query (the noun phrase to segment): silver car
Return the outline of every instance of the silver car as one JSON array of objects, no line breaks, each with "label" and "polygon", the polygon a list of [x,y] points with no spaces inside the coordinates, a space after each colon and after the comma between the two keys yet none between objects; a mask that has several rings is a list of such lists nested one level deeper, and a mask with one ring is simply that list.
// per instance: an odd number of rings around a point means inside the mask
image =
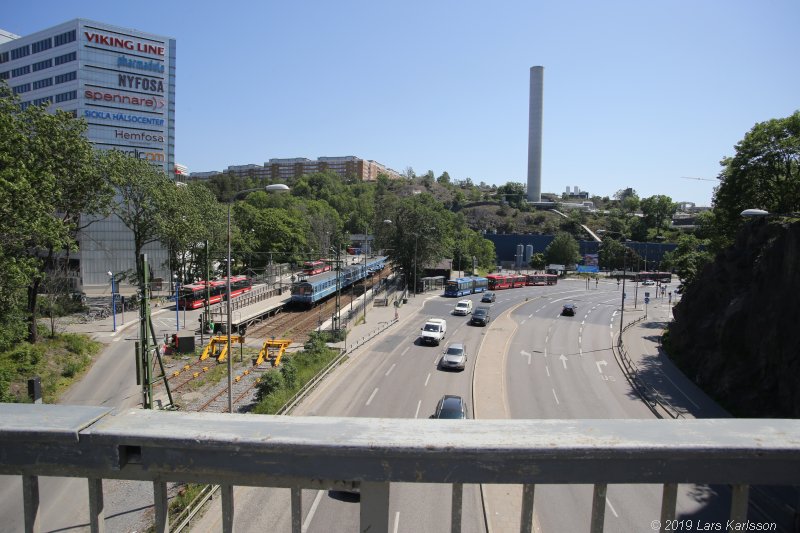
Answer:
[{"label": "silver car", "polygon": [[467,354],[466,345],[462,343],[453,343],[448,346],[443,355],[438,366],[442,369],[464,370],[467,358]]}]

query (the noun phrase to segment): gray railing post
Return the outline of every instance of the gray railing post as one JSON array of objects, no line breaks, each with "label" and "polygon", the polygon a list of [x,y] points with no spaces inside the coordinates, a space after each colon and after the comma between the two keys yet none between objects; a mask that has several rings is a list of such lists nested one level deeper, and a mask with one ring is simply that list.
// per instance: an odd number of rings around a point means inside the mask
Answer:
[{"label": "gray railing post", "polygon": [[461,533],[462,513],[463,491],[463,483],[452,483],[451,524],[451,533]]},{"label": "gray railing post", "polygon": [[520,527],[520,533],[532,533],[533,529],[533,518],[534,502],[535,484],[523,484],[522,505]]},{"label": "gray railing post", "polygon": [[169,525],[168,502],[167,486],[166,482],[160,481],[154,481],[153,484],[155,513],[155,522],[154,526],[157,533],[169,533]]},{"label": "gray railing post", "polygon": [[222,529],[223,533],[233,533],[234,507],[234,500],[233,485],[224,483],[220,485],[220,491],[222,498]]},{"label": "gray railing post", "polygon": [[677,493],[678,485],[677,483],[665,483],[663,487],[661,513],[661,525],[660,532],[665,532],[669,524],[669,521],[674,520],[676,512]]},{"label": "gray railing post", "polygon": [[734,484],[732,487],[732,492],[731,511],[730,518],[735,522],[741,523],[746,522],[747,516],[749,493],[749,485],[745,484]]},{"label": "gray railing post", "polygon": [[40,529],[40,509],[39,494],[38,477],[34,476],[22,475],[23,489],[23,499],[24,513],[25,533],[39,533]]},{"label": "gray railing post", "polygon": [[302,510],[301,487],[291,487],[291,513],[292,533],[302,533]]},{"label": "gray railing post", "polygon": [[89,502],[90,526],[92,533],[102,533],[106,532],[105,523],[102,479],[96,478],[88,478]]},{"label": "gray railing post", "polygon": [[591,520],[590,529],[591,533],[602,533],[604,528],[604,521],[606,501],[607,484],[599,483],[594,485],[594,492],[592,506]]},{"label": "gray railing post", "polygon": [[359,531],[363,533],[388,533],[389,527],[389,507],[390,485],[388,482],[361,482],[360,525]]}]

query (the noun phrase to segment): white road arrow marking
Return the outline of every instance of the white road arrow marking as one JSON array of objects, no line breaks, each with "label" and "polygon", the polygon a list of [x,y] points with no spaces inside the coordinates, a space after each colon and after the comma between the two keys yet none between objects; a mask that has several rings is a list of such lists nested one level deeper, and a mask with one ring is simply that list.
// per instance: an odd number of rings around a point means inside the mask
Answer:
[{"label": "white road arrow marking", "polygon": [[596,361],[596,365],[599,372],[600,373],[602,374],[603,372],[601,366],[605,366],[607,365],[607,361],[603,360],[599,360],[601,361]]},{"label": "white road arrow marking", "polygon": [[565,357],[562,353],[561,356],[559,358],[562,362],[564,369],[568,368],[567,367],[567,357]]},{"label": "white road arrow marking", "polygon": [[528,363],[530,366],[531,362],[532,354],[523,350],[519,352],[521,353],[520,354],[524,356],[527,356],[528,360]]}]

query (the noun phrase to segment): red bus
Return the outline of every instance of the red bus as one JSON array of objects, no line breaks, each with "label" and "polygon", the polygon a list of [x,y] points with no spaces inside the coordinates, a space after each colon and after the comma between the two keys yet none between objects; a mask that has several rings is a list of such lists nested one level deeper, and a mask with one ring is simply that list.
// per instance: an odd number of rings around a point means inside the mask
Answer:
[{"label": "red bus", "polygon": [[526,276],[526,285],[556,285],[558,277],[557,275],[549,274],[530,274]]},{"label": "red bus", "polygon": [[303,273],[307,275],[315,275],[332,269],[331,265],[321,260],[317,260],[315,261],[307,261],[303,263]]},{"label": "red bus", "polygon": [[496,290],[509,288],[513,288],[513,284],[514,276],[509,275],[497,274],[491,274],[486,276],[488,280],[488,290]]},{"label": "red bus", "polygon": [[517,288],[522,287],[526,285],[526,276],[524,275],[519,274],[517,275],[508,276],[512,279],[512,288]]},{"label": "red bus", "polygon": [[672,279],[672,274],[669,272],[649,272],[643,271],[635,274],[635,280],[638,281],[652,280],[652,281],[664,283],[671,283]]},{"label": "red bus", "polygon": [[[227,278],[208,282],[202,281],[180,287],[178,307],[182,309],[197,309],[204,306],[205,300],[207,293],[207,287],[210,294],[209,301],[209,305],[224,301],[227,291]],[[234,298],[252,289],[252,280],[244,276],[231,276],[231,297]]]}]

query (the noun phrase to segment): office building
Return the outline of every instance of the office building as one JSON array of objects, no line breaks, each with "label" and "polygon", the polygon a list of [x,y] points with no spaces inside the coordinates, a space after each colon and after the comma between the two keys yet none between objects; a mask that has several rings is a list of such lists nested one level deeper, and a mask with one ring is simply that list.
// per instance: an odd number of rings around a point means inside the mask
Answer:
[{"label": "office building", "polygon": [[282,182],[317,172],[332,171],[343,177],[359,179],[365,181],[375,181],[380,173],[392,179],[397,179],[401,177],[399,173],[375,161],[362,159],[354,156],[342,156],[340,157],[320,157],[315,160],[304,158],[272,158],[263,165],[252,164],[228,166],[225,171],[192,172],[189,176],[193,179],[205,179],[223,173],[233,174],[238,177],[247,177],[274,182]]},{"label": "office building", "polygon": [[[175,76],[176,42],[170,38],[84,19],[77,19],[21,37],[0,29],[0,76],[20,99],[22,107],[46,104],[50,110],[61,109],[87,121],[87,138],[98,150],[117,149],[133,157],[148,161],[171,175],[176,171],[174,152],[175,140]],[[94,221],[79,236],[79,252],[73,255],[72,269],[75,289],[91,293],[101,293],[109,289],[109,270],[115,274],[133,270],[135,262],[132,233],[115,217]],[[154,277],[168,278],[167,253],[160,245],[149,245],[147,250]]]}]

